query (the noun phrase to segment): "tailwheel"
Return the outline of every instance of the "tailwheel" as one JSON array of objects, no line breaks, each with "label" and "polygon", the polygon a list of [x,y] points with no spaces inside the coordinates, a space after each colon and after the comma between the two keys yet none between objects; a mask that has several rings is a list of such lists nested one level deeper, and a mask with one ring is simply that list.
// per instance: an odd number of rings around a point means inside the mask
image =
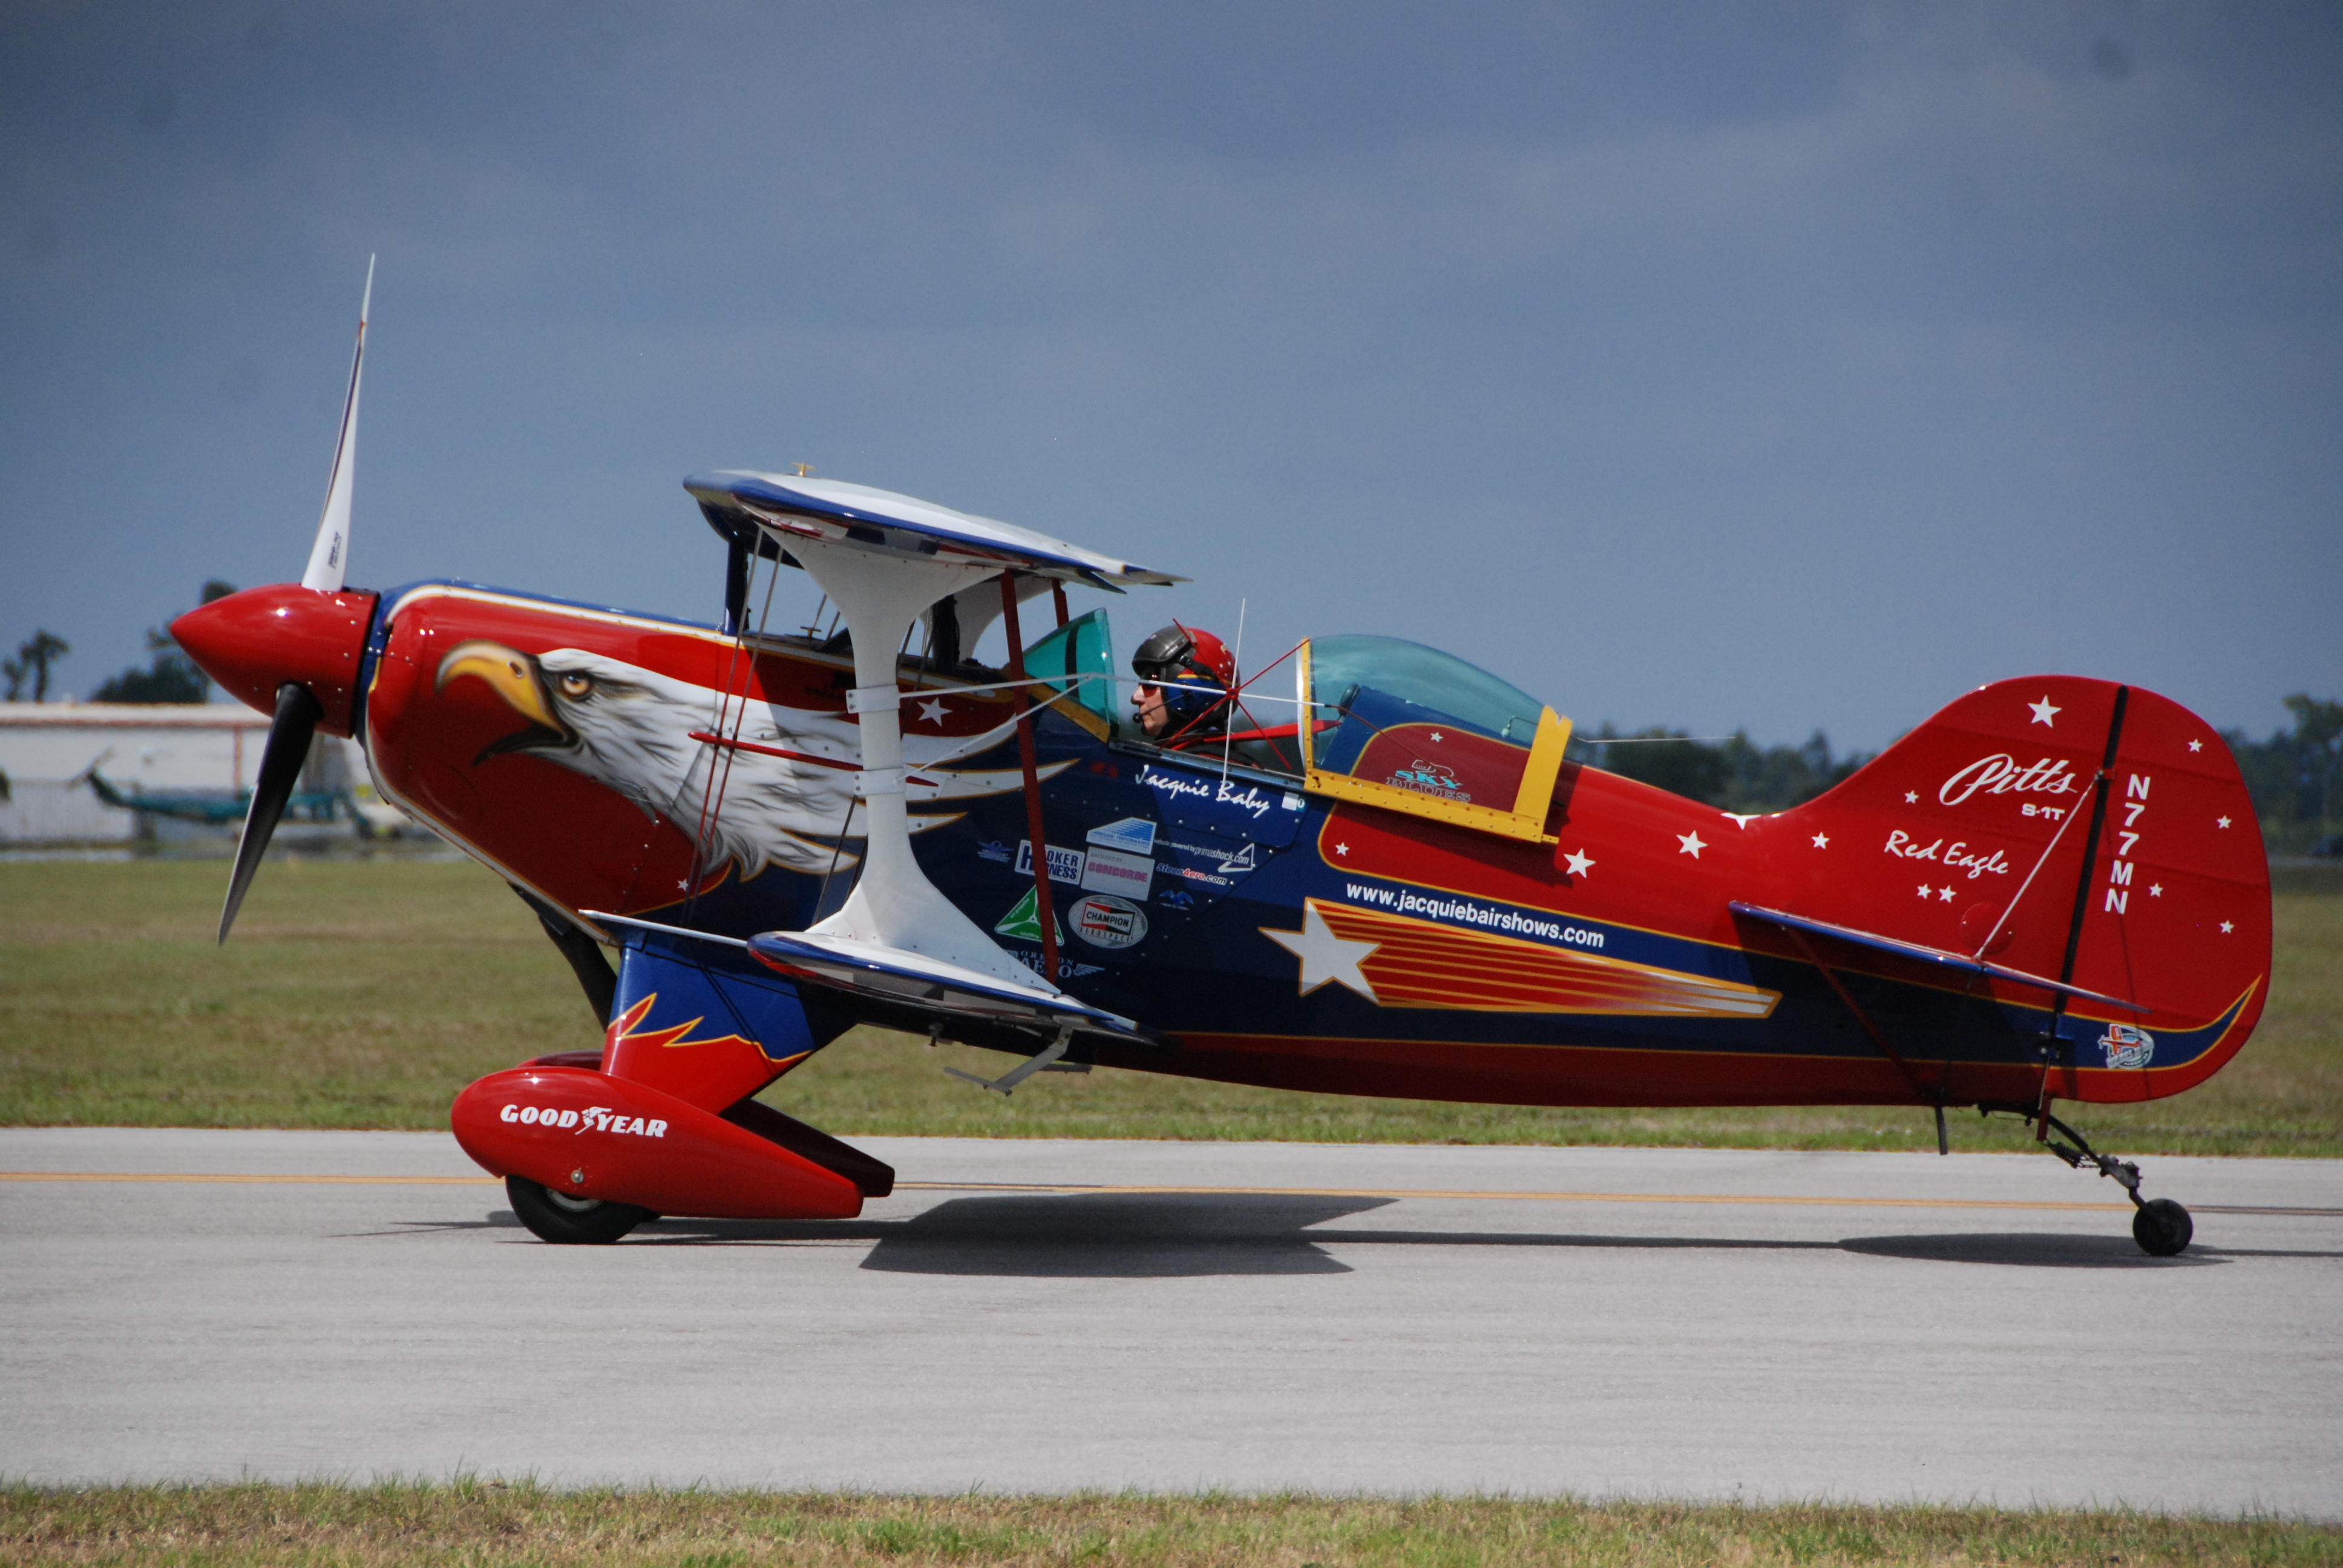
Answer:
[{"label": "tailwheel", "polygon": [[622,1202],[568,1196],[525,1177],[508,1174],[504,1181],[516,1214],[531,1232],[547,1242],[559,1244],[610,1244],[656,1215],[651,1210]]},{"label": "tailwheel", "polygon": [[[2193,1221],[2184,1206],[2170,1199],[2146,1200],[2140,1194],[2141,1171],[2136,1163],[2096,1152],[2081,1133],[2043,1108],[2000,1104],[1979,1104],[1980,1114],[2007,1111],[2035,1122],[2038,1138],[2053,1154],[2075,1169],[2089,1168],[2122,1185],[2136,1208],[2132,1229],[2136,1242],[2150,1256],[2176,1257],[2187,1247],[2193,1237]],[[2047,1137],[2053,1128],[2070,1142]]]},{"label": "tailwheel", "polygon": [[2193,1235],[2193,1221],[2184,1206],[2170,1199],[2157,1199],[2139,1202],[2135,1211],[2132,1228],[2136,1241],[2149,1255],[2160,1257],[2177,1256],[2187,1246]]}]

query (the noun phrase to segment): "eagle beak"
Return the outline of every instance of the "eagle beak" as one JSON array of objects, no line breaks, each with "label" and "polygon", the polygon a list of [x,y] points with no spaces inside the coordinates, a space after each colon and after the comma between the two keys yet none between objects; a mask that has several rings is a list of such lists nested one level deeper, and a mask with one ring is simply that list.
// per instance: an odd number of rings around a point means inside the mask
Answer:
[{"label": "eagle beak", "polygon": [[528,727],[485,747],[475,763],[495,755],[568,743],[573,738],[551,706],[534,658],[491,640],[469,640],[456,647],[441,660],[435,687],[443,690],[453,681],[467,675],[482,679],[516,711],[530,721]]}]

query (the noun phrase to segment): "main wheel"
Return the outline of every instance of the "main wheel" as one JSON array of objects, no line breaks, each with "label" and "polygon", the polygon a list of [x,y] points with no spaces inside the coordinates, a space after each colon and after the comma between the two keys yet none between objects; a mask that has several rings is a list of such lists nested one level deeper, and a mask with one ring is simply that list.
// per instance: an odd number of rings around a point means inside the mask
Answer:
[{"label": "main wheel", "polygon": [[2193,1237],[2193,1221],[2184,1207],[2171,1199],[2155,1199],[2137,1207],[2132,1228],[2136,1241],[2149,1255],[2160,1257],[2176,1256],[2185,1250]]},{"label": "main wheel", "polygon": [[528,1229],[544,1241],[559,1244],[608,1244],[615,1241],[644,1221],[658,1217],[649,1210],[623,1202],[571,1197],[519,1175],[507,1175],[506,1184],[515,1212]]}]

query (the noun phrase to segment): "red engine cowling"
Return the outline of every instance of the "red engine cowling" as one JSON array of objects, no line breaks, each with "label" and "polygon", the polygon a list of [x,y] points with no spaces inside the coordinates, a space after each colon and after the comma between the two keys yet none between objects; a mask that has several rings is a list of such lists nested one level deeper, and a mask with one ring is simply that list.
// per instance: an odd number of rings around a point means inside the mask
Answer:
[{"label": "red engine cowling", "polygon": [[526,1176],[555,1192],[634,1204],[663,1214],[748,1219],[855,1218],[860,1211],[863,1195],[854,1183],[730,1122],[644,1084],[577,1068],[528,1065],[485,1077],[459,1093],[451,1111],[453,1131],[467,1154],[492,1174]]}]

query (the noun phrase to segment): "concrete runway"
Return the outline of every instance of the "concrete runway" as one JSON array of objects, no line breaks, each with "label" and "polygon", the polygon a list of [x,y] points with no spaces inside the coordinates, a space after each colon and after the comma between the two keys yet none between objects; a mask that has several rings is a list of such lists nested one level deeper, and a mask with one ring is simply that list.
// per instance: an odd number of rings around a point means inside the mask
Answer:
[{"label": "concrete runway", "polygon": [[2176,1261],[2138,1253],[2117,1188],[2040,1157],[1557,1149],[860,1140],[914,1184],[850,1223],[660,1222],[612,1249],[548,1248],[517,1227],[503,1195],[438,1134],[0,1130],[0,1475],[38,1481],[533,1474],[540,1479],[922,1491],[1229,1488],[2077,1504],[2343,1514],[2343,1161],[2147,1160],[2147,1191],[2179,1198],[2197,1214],[2197,1246]]}]

